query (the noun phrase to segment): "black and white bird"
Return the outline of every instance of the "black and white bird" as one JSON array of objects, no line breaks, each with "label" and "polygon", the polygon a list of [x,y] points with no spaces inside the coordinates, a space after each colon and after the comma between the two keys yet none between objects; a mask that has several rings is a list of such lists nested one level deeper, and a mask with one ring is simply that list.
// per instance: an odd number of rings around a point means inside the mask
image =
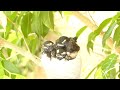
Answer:
[{"label": "black and white bird", "polygon": [[79,54],[80,48],[77,44],[77,39],[78,38],[74,37],[61,36],[61,37],[57,39],[55,43],[51,42],[53,41],[48,41],[44,42],[43,47],[43,53],[41,59],[42,63],[48,77],[49,78],[56,78],[58,79],[63,78],[72,79],[76,79],[80,78],[80,72],[81,68],[80,70],[81,64],[80,56]]},{"label": "black and white bird", "polygon": [[47,55],[47,58],[48,56],[51,60],[51,57],[56,57],[56,51],[54,47],[54,43],[51,41],[46,41],[45,43],[44,41],[43,48],[43,53]]}]

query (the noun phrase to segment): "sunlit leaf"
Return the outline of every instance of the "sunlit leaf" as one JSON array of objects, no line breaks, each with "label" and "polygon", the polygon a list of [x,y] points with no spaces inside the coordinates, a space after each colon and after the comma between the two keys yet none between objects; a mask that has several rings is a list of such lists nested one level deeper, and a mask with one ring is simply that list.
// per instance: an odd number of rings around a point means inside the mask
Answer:
[{"label": "sunlit leaf", "polygon": [[87,49],[90,54],[90,49],[93,50],[93,42],[89,41],[87,44]]},{"label": "sunlit leaf", "polygon": [[11,73],[11,78],[14,79],[16,78],[16,75],[12,74]]},{"label": "sunlit leaf", "polygon": [[107,75],[110,70],[114,67],[117,61],[118,55],[114,54],[110,54],[107,58],[104,59],[106,60],[102,61],[102,64],[101,62],[100,66],[103,72],[103,76],[105,77],[109,76]]},{"label": "sunlit leaf", "polygon": [[107,45],[105,45],[103,50],[105,53],[106,54],[111,54],[111,48]]},{"label": "sunlit leaf", "polygon": [[116,29],[114,33],[113,39],[114,43],[116,40],[116,46],[119,46],[120,38],[120,24]]},{"label": "sunlit leaf", "polygon": [[102,71],[101,67],[97,69],[94,75],[94,78],[97,79],[103,79],[102,72]]},{"label": "sunlit leaf", "polygon": [[0,23],[0,29],[3,29],[3,27]]},{"label": "sunlit leaf", "polygon": [[105,33],[102,40],[102,45],[105,46],[106,41],[110,36],[111,35],[113,30],[117,23],[115,22],[111,23],[111,24],[108,29]]},{"label": "sunlit leaf", "polygon": [[[98,75],[100,74],[101,75],[101,72],[102,72],[102,76],[103,76],[103,78],[107,78],[105,77],[108,74],[109,71],[111,71],[115,64],[117,63],[117,58],[118,58],[118,55],[115,54],[110,54],[107,58],[105,58],[106,59],[101,62],[90,71],[90,73],[88,74],[85,79],[87,79],[92,73],[96,68],[100,70],[96,71],[97,73],[99,73]],[[114,73],[111,75],[114,76]],[[99,76],[96,76],[99,77]],[[100,71],[102,71],[100,72]],[[100,69],[99,68],[100,68]],[[101,76],[100,76],[101,77]]]},{"label": "sunlit leaf", "polygon": [[12,73],[16,73],[20,74],[20,71],[14,64],[7,60],[3,60],[2,63],[3,67],[7,70]]},{"label": "sunlit leaf", "polygon": [[88,26],[85,26],[81,28],[77,31],[76,35],[77,39],[87,27]]},{"label": "sunlit leaf", "polygon": [[63,11],[63,13],[67,16],[73,15],[72,14],[72,12],[70,11]]},{"label": "sunlit leaf", "polygon": [[14,11],[4,11],[4,13],[6,16],[10,16]]},{"label": "sunlit leaf", "polygon": [[113,68],[116,63],[118,55],[114,54],[110,54],[101,64],[102,66],[102,70],[106,71],[110,69],[111,68]]},{"label": "sunlit leaf", "polygon": [[101,32],[105,27],[106,26],[108,25],[112,18],[108,18],[104,20],[94,32],[95,33],[95,37],[101,33]]},{"label": "sunlit leaf", "polygon": [[8,48],[7,49],[7,53],[9,57],[10,57],[12,50]]},{"label": "sunlit leaf", "polygon": [[32,13],[28,12],[27,12],[25,16],[22,18],[21,27],[22,32],[25,37],[29,36],[28,35],[31,31],[31,25],[32,17]]},{"label": "sunlit leaf", "polygon": [[110,23],[112,23],[118,20],[120,16],[120,12],[116,12],[118,13],[112,18],[112,22]]},{"label": "sunlit leaf", "polygon": [[17,16],[14,22],[15,22],[16,26],[17,27],[13,27],[15,28],[16,32],[17,35],[18,32],[16,29],[16,28],[20,27],[18,26],[22,24],[21,23],[22,19],[26,12],[27,13],[26,11],[25,11],[20,11],[22,12],[18,12]]},{"label": "sunlit leaf", "polygon": [[120,15],[117,19],[117,24],[120,25]]},{"label": "sunlit leaf", "polygon": [[18,74],[16,74],[16,78],[14,79],[26,79],[25,76]]},{"label": "sunlit leaf", "polygon": [[11,79],[11,77],[9,77],[6,75],[4,75],[3,79]]},{"label": "sunlit leaf", "polygon": [[116,77],[116,69],[115,68],[111,70],[108,72],[108,78],[113,79],[117,78]]},{"label": "sunlit leaf", "polygon": [[36,50],[37,42],[38,44],[38,39],[35,38],[35,39],[30,40],[29,47],[31,52],[34,54]]},{"label": "sunlit leaf", "polygon": [[4,69],[0,60],[0,79],[2,79],[3,78],[5,73],[4,74]]},{"label": "sunlit leaf", "polygon": [[63,13],[66,19],[66,21],[68,21],[72,14],[72,12],[70,11],[63,11]]},{"label": "sunlit leaf", "polygon": [[11,12],[13,13],[8,16],[7,17],[7,23],[6,27],[5,38],[7,39],[9,35],[9,33],[13,26],[14,20],[16,18],[17,14],[17,12]]},{"label": "sunlit leaf", "polygon": [[34,11],[33,13],[33,17],[32,20],[33,18],[32,23],[32,32],[35,32],[39,38],[41,35],[43,37],[47,34],[49,30],[48,29],[43,23],[42,21],[42,17],[40,13],[42,12]]},{"label": "sunlit leaf", "polygon": [[120,12],[118,12],[112,19],[112,21],[108,29],[105,33],[103,37],[102,44],[104,47],[106,42],[106,41],[110,36],[114,28],[117,24],[116,20],[117,22],[117,20],[120,16]]},{"label": "sunlit leaf", "polygon": [[34,11],[33,14],[32,22],[31,26],[32,32],[35,32],[39,38],[40,35],[40,31],[43,31],[41,24],[40,11],[38,12],[39,11]]},{"label": "sunlit leaf", "polygon": [[94,43],[91,41],[94,41],[97,35],[98,36],[99,35],[105,26],[107,26],[107,25],[111,20],[113,18],[107,18],[109,19],[105,19],[99,26],[98,29],[97,29],[93,32],[90,33],[88,37],[87,49],[89,53],[89,49],[92,49],[93,51],[93,47]]},{"label": "sunlit leaf", "polygon": [[47,27],[43,24],[43,32],[40,34],[44,37],[45,37],[49,31],[49,28]]},{"label": "sunlit leaf", "polygon": [[93,32],[91,32],[88,37],[87,49],[90,54],[89,48],[90,49],[94,50],[93,49],[93,40],[95,37],[95,33]]},{"label": "sunlit leaf", "polygon": [[41,14],[42,23],[43,21],[44,25],[53,30],[54,30],[54,19],[53,12],[51,11],[41,11],[40,15]]},{"label": "sunlit leaf", "polygon": [[0,60],[4,60],[5,58],[1,50],[0,51]]}]

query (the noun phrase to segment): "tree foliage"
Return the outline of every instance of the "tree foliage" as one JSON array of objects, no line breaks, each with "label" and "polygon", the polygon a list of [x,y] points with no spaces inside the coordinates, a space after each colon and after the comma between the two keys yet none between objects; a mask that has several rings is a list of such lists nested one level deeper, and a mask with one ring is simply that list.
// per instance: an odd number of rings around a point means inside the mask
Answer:
[{"label": "tree foliage", "polygon": [[[38,48],[41,47],[44,38],[48,33],[50,31],[54,31],[54,12],[52,11],[4,11],[3,13],[5,14],[7,21],[6,27],[3,27],[0,23],[0,30],[4,29],[3,33],[1,30],[0,34],[0,38],[3,38],[11,43],[16,45],[21,48],[23,48],[27,51],[34,55],[36,55]],[[27,59],[25,63],[21,62],[25,60],[23,57],[23,56],[13,50],[9,48],[1,47],[0,50],[0,78],[11,78],[13,79],[26,78],[26,74],[21,71],[24,69],[29,70],[31,70],[31,68],[30,67],[34,64],[28,60]],[[106,48],[107,44],[106,41],[111,37],[115,45],[114,49],[115,48],[120,46],[120,12],[117,13],[117,14],[110,18],[106,18],[98,27],[97,29],[89,34],[86,48],[90,54],[90,49],[92,49],[93,51],[95,38],[98,37],[106,26],[108,26],[108,28],[104,33],[102,40],[102,42],[103,48]],[[116,78],[118,74],[119,71],[116,70],[115,65],[119,63],[117,62],[119,55],[116,53],[114,53],[112,52],[113,48],[110,48],[111,52],[109,54],[107,53],[107,57],[91,71],[90,72],[86,77],[87,79],[91,75],[93,71],[95,71],[94,78],[104,79],[111,78]],[[83,26],[85,27],[80,28],[76,34],[76,37],[78,37],[86,30],[87,26]],[[62,13],[61,10],[59,13],[60,13],[62,17]],[[103,50],[103,52],[106,52],[104,49]],[[27,67],[27,69],[26,69],[25,64]],[[113,36],[111,36],[112,34],[113,32]]]}]

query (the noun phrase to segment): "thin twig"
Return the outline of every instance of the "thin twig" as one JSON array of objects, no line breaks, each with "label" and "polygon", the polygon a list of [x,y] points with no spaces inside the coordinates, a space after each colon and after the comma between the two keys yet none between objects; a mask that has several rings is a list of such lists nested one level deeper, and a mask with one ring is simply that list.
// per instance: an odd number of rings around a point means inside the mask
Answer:
[{"label": "thin twig", "polygon": [[89,11],[88,12],[88,13],[90,17],[94,23],[96,25],[97,25],[95,21]]}]

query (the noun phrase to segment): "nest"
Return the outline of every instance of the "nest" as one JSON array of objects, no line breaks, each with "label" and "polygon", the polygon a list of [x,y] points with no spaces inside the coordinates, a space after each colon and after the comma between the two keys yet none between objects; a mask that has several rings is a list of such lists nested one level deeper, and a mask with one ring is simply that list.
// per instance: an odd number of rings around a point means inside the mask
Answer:
[{"label": "nest", "polygon": [[52,41],[48,41],[44,42],[43,47],[43,53],[47,55],[47,57],[51,58],[49,59],[54,58],[58,58],[56,59],[60,60],[64,59],[69,61],[70,60],[74,60],[72,59],[76,58],[77,54],[80,49],[80,47],[75,43],[77,42],[77,38],[76,37],[72,38],[72,37],[61,36],[59,39],[58,38],[54,44]]}]

